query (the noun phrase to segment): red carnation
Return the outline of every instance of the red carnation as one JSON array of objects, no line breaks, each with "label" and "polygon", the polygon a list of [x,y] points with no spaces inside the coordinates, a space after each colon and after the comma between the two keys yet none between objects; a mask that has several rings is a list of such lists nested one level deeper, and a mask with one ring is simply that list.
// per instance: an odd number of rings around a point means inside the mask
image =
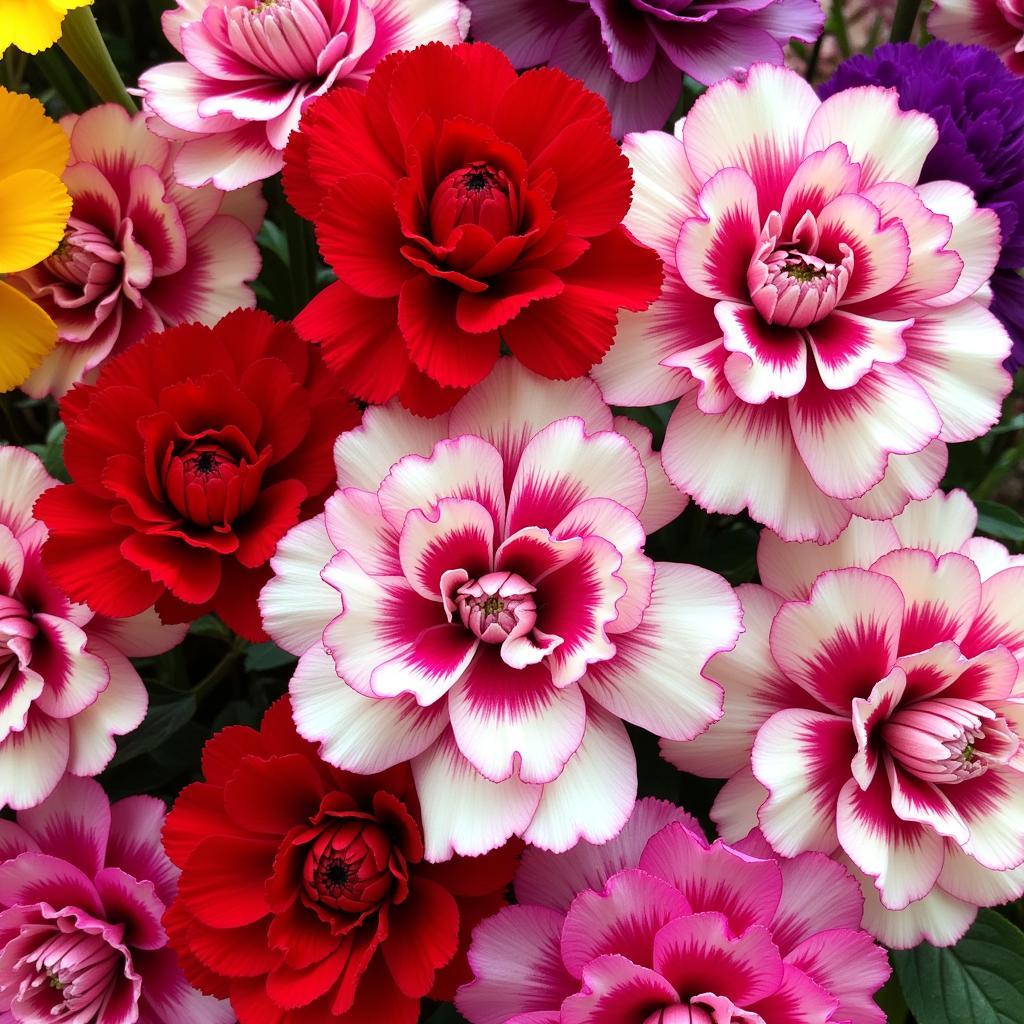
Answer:
[{"label": "red carnation", "polygon": [[659,295],[662,268],[656,254],[634,240],[621,223],[630,206],[632,179],[629,164],[610,135],[610,118],[604,100],[561,72],[547,67],[518,76],[502,52],[483,44],[431,45],[387,57],[372,75],[365,94],[344,87],[312,105],[286,149],[285,188],[300,214],[316,222],[321,251],[340,279],[316,297],[295,322],[300,334],[323,345],[326,360],[343,373],[348,389],[367,402],[383,402],[397,395],[411,411],[430,415],[447,407],[491,370],[504,343],[527,367],[548,378],[565,379],[585,374],[612,346],[620,309],[643,310]]},{"label": "red carnation", "polygon": [[259,731],[240,726],[225,728],[207,744],[202,758],[206,781],[185,788],[167,819],[163,839],[169,857],[182,869],[178,898],[164,921],[189,981],[206,993],[229,999],[241,1024],[416,1024],[422,996],[450,1001],[457,986],[471,979],[464,955],[473,927],[503,906],[520,847],[509,846],[480,858],[458,858],[443,864],[424,863],[420,814],[410,770],[404,765],[379,775],[355,776],[334,769],[319,759],[315,746],[298,737],[287,697],[268,710]]},{"label": "red carnation", "polygon": [[74,483],[49,489],[38,501],[35,514],[50,528],[42,559],[51,576],[71,598],[111,617],[128,617],[155,605],[165,622],[185,622],[213,610],[234,630],[251,640],[264,639],[256,597],[270,575],[267,562],[287,529],[319,510],[334,481],[331,447],[338,433],[357,424],[360,415],[318,353],[285,325],[260,312],[240,310],[225,317],[215,328],[187,325],[150,336],[104,366],[95,385],[78,385],[60,403],[67,430],[64,458]]}]

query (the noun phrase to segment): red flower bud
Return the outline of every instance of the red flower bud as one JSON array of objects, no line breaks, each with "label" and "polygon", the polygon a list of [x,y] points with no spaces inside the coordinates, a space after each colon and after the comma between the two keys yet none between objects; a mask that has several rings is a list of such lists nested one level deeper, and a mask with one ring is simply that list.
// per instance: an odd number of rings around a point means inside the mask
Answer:
[{"label": "red flower bud", "polygon": [[445,244],[454,228],[466,224],[475,224],[487,230],[496,241],[516,232],[519,220],[518,203],[513,189],[506,174],[481,161],[477,161],[448,175],[440,184],[434,194],[430,209],[433,240],[440,245]]},{"label": "red flower bud", "polygon": [[374,910],[386,901],[394,888],[395,876],[392,871],[393,843],[379,823],[361,818],[349,818],[329,824],[313,842],[307,854],[303,870],[303,883],[308,897],[323,906],[347,913],[360,915]]}]

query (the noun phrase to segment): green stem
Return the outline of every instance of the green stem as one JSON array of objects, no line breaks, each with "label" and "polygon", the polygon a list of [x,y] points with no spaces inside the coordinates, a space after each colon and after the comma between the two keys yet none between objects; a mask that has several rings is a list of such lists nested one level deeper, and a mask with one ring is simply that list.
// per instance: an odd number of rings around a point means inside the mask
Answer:
[{"label": "green stem", "polygon": [[996,490],[1014,468],[1024,464],[1024,432],[1022,432],[1016,444],[1004,452],[998,457],[995,465],[977,486],[972,490],[972,497],[976,500],[988,500]]},{"label": "green stem", "polygon": [[120,77],[100,32],[92,11],[88,6],[69,11],[65,18],[59,46],[103,101],[118,103],[131,114],[137,113],[137,108]]},{"label": "green stem", "polygon": [[48,82],[62,100],[70,112],[79,114],[85,112],[92,104],[88,91],[71,69],[65,56],[56,48],[50,48],[41,52],[34,57],[34,62]]},{"label": "green stem", "polygon": [[920,7],[921,0],[899,0],[893,21],[890,37],[890,42],[905,42],[911,40]]},{"label": "green stem", "polygon": [[816,75],[822,48],[826,33],[822,32],[816,40],[811,51],[806,67],[805,76],[806,80],[812,84]]},{"label": "green stem", "polygon": [[844,0],[833,0],[830,22],[841,54],[844,59],[852,55],[852,48],[845,19],[844,6]]}]

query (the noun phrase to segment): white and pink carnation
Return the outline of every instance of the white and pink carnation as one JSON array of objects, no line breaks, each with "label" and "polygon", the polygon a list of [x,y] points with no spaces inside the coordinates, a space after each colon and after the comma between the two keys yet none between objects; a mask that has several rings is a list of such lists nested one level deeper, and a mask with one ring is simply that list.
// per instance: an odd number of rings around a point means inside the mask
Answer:
[{"label": "white and pink carnation", "polygon": [[68,775],[39,807],[19,812],[16,822],[0,819],[0,1020],[9,1024],[229,1024],[235,1018],[227,1004],[200,994],[187,983],[162,923],[165,912],[175,898],[179,873],[162,849],[160,835],[165,816],[164,803],[150,796],[134,796],[111,804],[98,782]]},{"label": "white and pink carnation", "polygon": [[117,104],[106,104],[60,121],[70,139],[71,153],[64,181],[74,203],[63,241],[51,258],[8,280],[44,309],[57,324],[59,342],[22,386],[33,397],[60,396],[102,364],[148,334],[187,322],[211,325],[235,308],[256,306],[255,294],[248,284],[261,272],[261,257],[255,238],[267,210],[258,185],[228,195],[212,186],[192,190],[176,184],[172,171],[176,146],[150,133],[143,115],[131,116]]},{"label": "white and pink carnation", "polygon": [[734,645],[740,629],[738,602],[724,579],[695,566],[653,562],[644,553],[646,535],[676,517],[686,500],[668,482],[646,428],[612,415],[592,381],[549,382],[507,358],[446,415],[420,419],[394,404],[367,410],[362,426],[339,437],[336,448],[339,487],[321,515],[289,532],[271,563],[276,575],[260,596],[265,628],[279,645],[301,657],[290,686],[299,733],[320,745],[323,759],[344,770],[370,774],[411,759],[424,820],[427,855],[432,860],[485,853],[515,834],[545,849],[565,850],[581,839],[603,842],[620,831],[636,801],[636,762],[623,720],[682,742],[700,734],[721,715],[721,689],[701,674],[708,658]]},{"label": "white and pink carnation", "polygon": [[46,526],[33,517],[33,506],[39,495],[56,484],[33,453],[14,447],[0,447],[0,807],[32,808],[49,796],[66,771],[83,777],[97,774],[111,761],[115,748],[113,737],[133,731],[144,718],[148,701],[146,688],[128,658],[161,654],[182,641],[186,626],[164,626],[152,610],[129,619],[110,619],[96,615],[84,605],[71,603],[51,582],[44,571],[39,551],[48,535]]},{"label": "white and pink carnation", "polygon": [[927,19],[928,30],[937,38],[968,45],[981,44],[995,51],[1015,74],[1024,74],[1024,0],[937,0]]},{"label": "white and pink carnation", "polygon": [[470,15],[459,0],[178,0],[176,8],[163,14],[164,34],[184,59],[152,67],[139,78],[151,127],[162,136],[183,143],[174,163],[178,182],[192,187],[211,183],[229,191],[272,176],[282,170],[284,146],[308,105],[336,85],[364,89],[376,65],[390,53],[434,41],[455,45],[465,37]]},{"label": "white and pink carnation", "polygon": [[907,948],[926,940],[936,945],[952,944],[969,928],[978,907],[1000,904],[1024,894],[1024,716],[1024,556],[1012,556],[996,541],[973,537],[978,514],[965,493],[937,494],[884,523],[855,518],[832,544],[790,543],[765,530],[759,543],[758,564],[762,585],[741,586],[745,631],[734,651],[717,656],[705,671],[726,690],[724,719],[690,745],[663,742],[663,752],[676,766],[699,775],[730,778],[711,811],[725,839],[733,841],[758,824],[774,850],[787,857],[813,850],[838,856],[860,877],[866,898],[865,926],[890,947]]},{"label": "white and pink carnation", "polygon": [[946,443],[976,439],[995,423],[1012,380],[1002,366],[1012,343],[987,306],[987,283],[1000,254],[1000,231],[994,211],[978,208],[970,188],[954,182],[918,183],[922,165],[938,138],[936,124],[921,112],[900,110],[895,89],[856,87],[821,101],[803,78],[791,70],[757,64],[744,82],[720,82],[699,99],[673,136],[657,131],[627,136],[624,146],[636,179],[634,201],[625,223],[637,238],[660,252],[666,267],[662,296],[644,313],[623,313],[615,345],[593,373],[608,403],[631,406],[679,400],[667,430],[663,458],[671,480],[709,511],[732,514],[748,509],[752,517],[790,540],[832,541],[855,515],[881,520],[933,492],[946,467]]},{"label": "white and pink carnation", "polygon": [[527,849],[515,880],[516,904],[477,926],[468,955],[475,980],[459,991],[455,1004],[471,1024],[882,1024],[886,1017],[871,997],[891,973],[886,954],[860,927],[863,899],[856,881],[838,864],[813,852],[779,862],[756,832],[734,846],[707,842],[697,821],[684,810],[659,800],[643,799],[619,837],[599,847],[585,842],[561,856]]}]

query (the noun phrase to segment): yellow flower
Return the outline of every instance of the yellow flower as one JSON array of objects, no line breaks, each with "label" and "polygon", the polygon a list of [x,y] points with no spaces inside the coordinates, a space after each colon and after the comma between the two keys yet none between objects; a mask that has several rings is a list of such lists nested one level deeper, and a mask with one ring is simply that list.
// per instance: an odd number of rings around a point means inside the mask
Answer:
[{"label": "yellow flower", "polygon": [[51,46],[60,39],[64,17],[69,10],[91,5],[93,0],[0,0],[0,54],[11,44],[28,53],[36,53]]},{"label": "yellow flower", "polygon": [[[0,275],[23,271],[48,257],[61,242],[73,203],[61,179],[69,157],[69,142],[62,128],[47,117],[38,100],[0,88]],[[0,282],[0,393],[20,385],[57,342],[57,329],[51,318],[33,302],[6,283]],[[0,24],[5,17],[0,6]]]}]

